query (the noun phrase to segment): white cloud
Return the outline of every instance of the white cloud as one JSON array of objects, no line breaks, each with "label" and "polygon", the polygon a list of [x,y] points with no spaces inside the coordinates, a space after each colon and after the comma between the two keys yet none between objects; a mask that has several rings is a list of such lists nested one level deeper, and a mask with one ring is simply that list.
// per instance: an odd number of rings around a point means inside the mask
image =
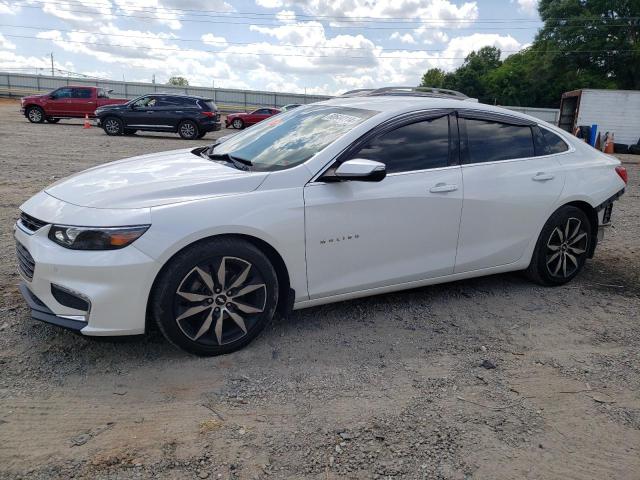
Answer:
[{"label": "white cloud", "polygon": [[294,11],[290,10],[281,10],[276,14],[276,18],[283,23],[294,23],[296,20],[296,15]]},{"label": "white cloud", "polygon": [[284,2],[281,0],[256,0],[256,4],[259,6],[266,8],[278,8],[282,6]]},{"label": "white cloud", "polygon": [[[537,15],[538,11],[538,0],[516,0],[520,11],[529,15],[533,16]],[[511,0],[512,4],[515,0]]]},{"label": "white cloud", "polygon": [[398,40],[403,43],[411,44],[415,44],[417,42],[416,41],[413,36],[409,33],[402,34],[399,32],[394,32],[390,37],[391,40]]},{"label": "white cloud", "polygon": [[20,6],[18,5],[10,5],[7,1],[3,0],[1,0],[0,3],[0,14],[4,14],[13,15],[17,14],[20,10]]},{"label": "white cloud", "polygon": [[223,37],[213,35],[215,34],[208,33],[201,36],[201,38],[202,42],[206,44],[218,47],[225,46],[227,42],[227,40]]},{"label": "white cloud", "polygon": [[15,44],[8,40],[0,33],[0,49],[11,50],[15,50],[16,47]]}]

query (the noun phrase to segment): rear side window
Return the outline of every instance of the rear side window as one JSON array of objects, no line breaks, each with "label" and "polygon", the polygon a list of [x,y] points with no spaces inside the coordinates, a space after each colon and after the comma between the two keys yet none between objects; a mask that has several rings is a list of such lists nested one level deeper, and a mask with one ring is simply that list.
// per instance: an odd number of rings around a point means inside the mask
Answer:
[{"label": "rear side window", "polygon": [[92,97],[92,92],[90,89],[80,88],[75,88],[72,90],[72,94],[73,98],[87,99]]},{"label": "rear side window", "polygon": [[540,129],[545,140],[548,148],[548,154],[555,154],[564,152],[569,149],[568,145],[556,134],[548,130],[542,128]]},{"label": "rear side window", "polygon": [[205,101],[201,100],[200,103],[202,108],[208,111],[212,111],[213,112],[217,111],[217,107],[214,102],[209,100]]},{"label": "rear side window", "polygon": [[351,158],[362,158],[377,161],[385,164],[389,173],[395,173],[445,167],[448,165],[449,153],[449,116],[413,123],[374,137]]},{"label": "rear side window", "polygon": [[471,119],[465,119],[469,154],[469,163],[483,163],[503,160],[535,157],[535,152],[531,127],[515,125],[491,121]]}]

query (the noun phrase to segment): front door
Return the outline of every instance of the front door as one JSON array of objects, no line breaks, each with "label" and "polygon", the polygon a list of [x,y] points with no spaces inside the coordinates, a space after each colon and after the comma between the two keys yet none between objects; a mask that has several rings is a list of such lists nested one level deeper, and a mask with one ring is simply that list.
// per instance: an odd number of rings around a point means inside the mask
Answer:
[{"label": "front door", "polygon": [[343,159],[360,158],[386,163],[388,175],[383,181],[376,183],[352,181],[329,183],[318,181],[309,184],[304,188],[308,285],[311,299],[387,286],[451,274],[454,268],[463,194],[461,170],[452,157],[449,136],[449,121],[457,134],[456,118],[446,115],[436,118],[414,119],[373,136]]},{"label": "front door", "polygon": [[72,93],[72,89],[69,87],[63,87],[51,93],[51,95],[46,104],[47,116],[71,116],[69,102],[71,101]]}]

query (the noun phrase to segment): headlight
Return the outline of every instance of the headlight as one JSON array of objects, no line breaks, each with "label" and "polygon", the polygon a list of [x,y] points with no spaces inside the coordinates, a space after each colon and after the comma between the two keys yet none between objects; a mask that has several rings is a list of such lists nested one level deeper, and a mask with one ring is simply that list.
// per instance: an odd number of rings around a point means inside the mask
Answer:
[{"label": "headlight", "polygon": [[82,227],[72,226],[52,225],[49,232],[48,237],[56,243],[66,248],[78,250],[113,250],[123,248],[132,243],[146,232],[150,225],[146,225],[122,227],[111,227],[107,228],[95,227]]}]

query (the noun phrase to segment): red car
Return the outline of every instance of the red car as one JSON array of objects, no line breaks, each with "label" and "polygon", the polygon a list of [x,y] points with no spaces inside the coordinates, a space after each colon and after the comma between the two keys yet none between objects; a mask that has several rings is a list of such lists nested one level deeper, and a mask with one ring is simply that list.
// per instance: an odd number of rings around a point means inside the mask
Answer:
[{"label": "red car", "polygon": [[41,123],[45,120],[50,123],[56,123],[62,118],[85,118],[85,114],[94,118],[96,109],[106,105],[127,103],[128,99],[110,98],[107,90],[103,88],[82,86],[69,86],[59,88],[47,94],[30,96],[21,98],[21,111],[31,123]]},{"label": "red car", "polygon": [[225,122],[227,128],[233,125],[233,128],[240,129],[250,126],[279,113],[280,113],[280,110],[275,108],[259,108],[252,112],[248,113],[235,113],[227,115]]}]

